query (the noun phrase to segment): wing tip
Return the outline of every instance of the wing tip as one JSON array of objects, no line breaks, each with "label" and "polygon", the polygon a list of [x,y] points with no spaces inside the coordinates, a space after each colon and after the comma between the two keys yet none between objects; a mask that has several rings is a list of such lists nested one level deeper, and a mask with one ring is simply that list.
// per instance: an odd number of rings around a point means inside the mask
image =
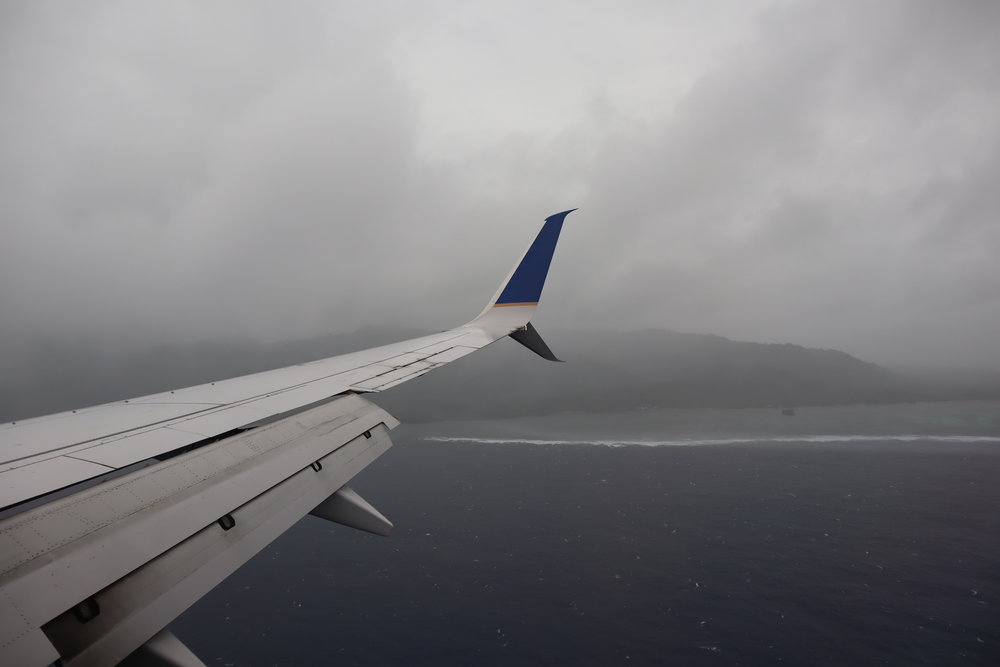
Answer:
[{"label": "wing tip", "polygon": [[564,211],[548,216],[544,221],[547,222],[554,219],[558,219],[563,220],[571,213],[579,209],[577,208],[573,208],[568,210]]},{"label": "wing tip", "polygon": [[499,291],[492,304],[496,306],[511,304],[537,305],[560,234],[563,222],[568,215],[578,209],[574,208],[548,216],[539,232],[530,246]]}]

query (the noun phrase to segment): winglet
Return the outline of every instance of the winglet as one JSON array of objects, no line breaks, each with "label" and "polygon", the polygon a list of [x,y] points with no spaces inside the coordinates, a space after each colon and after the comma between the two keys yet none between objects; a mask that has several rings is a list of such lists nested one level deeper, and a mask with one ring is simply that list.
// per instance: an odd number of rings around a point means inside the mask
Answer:
[{"label": "winglet", "polygon": [[528,322],[524,329],[517,329],[508,336],[525,347],[547,360],[558,362],[563,362],[555,356],[530,322]]},{"label": "winglet", "polygon": [[577,209],[572,209],[549,216],[545,221],[543,227],[508,278],[498,291],[492,306],[538,305],[541,293],[565,217]]},{"label": "winglet", "polygon": [[568,214],[577,209],[571,209],[547,217],[541,230],[501,285],[494,296],[480,315],[468,324],[490,332],[494,335],[510,335],[516,340],[546,359],[557,360],[534,329],[530,327],[530,320],[538,304],[564,220]]},{"label": "winglet", "polygon": [[[481,318],[497,307],[537,306],[565,217],[576,209],[572,209],[546,217],[542,228],[532,243],[506,278],[484,310],[477,319]],[[527,324],[526,319],[520,326]]]}]

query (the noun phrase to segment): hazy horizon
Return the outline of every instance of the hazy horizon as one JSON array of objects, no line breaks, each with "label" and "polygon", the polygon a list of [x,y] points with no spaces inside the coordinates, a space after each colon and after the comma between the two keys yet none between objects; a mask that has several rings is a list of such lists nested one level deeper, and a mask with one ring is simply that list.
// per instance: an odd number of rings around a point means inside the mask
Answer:
[{"label": "hazy horizon", "polygon": [[[599,412],[654,407],[701,407],[706,408],[907,403],[927,401],[984,400],[1000,398],[1000,371],[988,369],[884,367],[836,350],[804,347],[793,343],[760,343],[736,341],[717,336],[653,329],[631,332],[572,331],[555,328],[542,333],[564,364],[547,363],[513,341],[503,340],[464,360],[373,398],[403,421],[494,418],[566,412]],[[348,334],[334,334],[267,344],[250,338],[217,338],[194,342],[155,343],[132,340],[118,344],[102,339],[38,336],[0,350],[0,421],[29,418],[274,369],[425,335],[430,331],[369,326]],[[471,382],[478,390],[468,391]]]},{"label": "hazy horizon", "polygon": [[[219,345],[276,347],[320,341],[327,338],[342,338],[356,341],[349,351],[360,350],[440,331],[449,326],[457,326],[460,322],[449,322],[438,328],[419,328],[402,323],[396,324],[363,323],[348,330],[322,331],[311,334],[273,338],[251,334],[241,335],[211,334],[198,338],[141,336],[130,332],[111,332],[99,335],[92,333],[82,336],[60,332],[41,332],[33,334],[12,334],[4,341],[13,346],[0,350],[0,358],[17,358],[25,341],[40,340],[59,342],[68,342],[75,340],[107,350],[123,350],[128,353],[148,351],[160,347],[192,348],[207,345]],[[709,331],[692,331],[663,326],[653,326],[630,329],[617,329],[605,327],[574,329],[553,325],[540,332],[552,348],[558,347],[560,339],[571,338],[575,335],[624,335],[659,332],[684,336],[702,336],[722,339],[736,343],[800,347],[813,350],[828,350],[845,353],[858,360],[892,370],[957,371],[1000,373],[1000,361],[990,360],[983,364],[922,363],[918,360],[897,362],[890,359],[867,358],[844,348],[807,345],[798,341],[776,338],[758,340],[728,336]],[[532,354],[513,344],[512,349],[518,354]]]}]

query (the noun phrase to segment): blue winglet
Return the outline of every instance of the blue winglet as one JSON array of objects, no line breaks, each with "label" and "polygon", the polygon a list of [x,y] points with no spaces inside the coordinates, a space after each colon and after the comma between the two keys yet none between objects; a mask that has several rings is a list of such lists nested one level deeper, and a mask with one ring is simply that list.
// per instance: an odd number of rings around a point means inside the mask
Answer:
[{"label": "blue winglet", "polygon": [[494,305],[499,306],[524,305],[534,305],[538,303],[556,245],[565,217],[577,209],[572,209],[549,216],[540,231],[496,300]]}]

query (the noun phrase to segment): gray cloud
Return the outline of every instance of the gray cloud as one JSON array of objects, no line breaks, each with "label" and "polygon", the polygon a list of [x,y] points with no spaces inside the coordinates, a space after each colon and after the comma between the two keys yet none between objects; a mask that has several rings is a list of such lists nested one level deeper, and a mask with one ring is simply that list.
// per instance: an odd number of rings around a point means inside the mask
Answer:
[{"label": "gray cloud", "polygon": [[311,3],[174,3],[150,6],[121,2],[7,4],[0,39],[0,222],[1,335],[121,336],[170,341],[236,334],[272,339],[350,330],[370,322],[443,329],[475,313],[546,214],[575,205],[540,313],[541,325],[619,329],[658,326],[745,338],[841,348],[875,361],[995,365],[1000,356],[999,194],[1000,49],[994,44],[1000,16],[995,3],[969,2],[764,2],[706,6],[702,3],[552,3],[546,13],[492,3],[410,3],[372,8]]}]

